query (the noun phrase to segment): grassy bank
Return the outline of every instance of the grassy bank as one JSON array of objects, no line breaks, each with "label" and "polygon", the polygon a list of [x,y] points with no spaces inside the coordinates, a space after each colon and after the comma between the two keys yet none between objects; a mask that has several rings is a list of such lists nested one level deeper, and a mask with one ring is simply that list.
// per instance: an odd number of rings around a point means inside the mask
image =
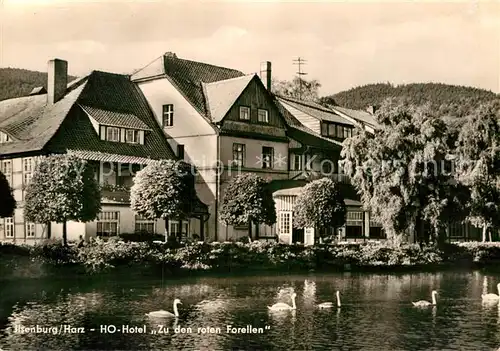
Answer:
[{"label": "grassy bank", "polygon": [[500,243],[479,243],[473,242],[432,246],[405,245],[397,248],[385,242],[375,243],[350,243],[307,247],[260,242],[245,243],[200,243],[183,246],[143,242],[128,242],[113,240],[96,240],[82,248],[74,246],[66,247],[57,241],[31,247],[0,244],[0,276],[10,275],[25,276],[52,273],[67,269],[84,274],[91,274],[126,269],[132,266],[145,271],[154,271],[160,268],[174,274],[198,272],[278,271],[334,271],[347,269],[356,270],[387,270],[439,268],[453,266],[474,268],[480,266],[497,266],[500,262]]}]

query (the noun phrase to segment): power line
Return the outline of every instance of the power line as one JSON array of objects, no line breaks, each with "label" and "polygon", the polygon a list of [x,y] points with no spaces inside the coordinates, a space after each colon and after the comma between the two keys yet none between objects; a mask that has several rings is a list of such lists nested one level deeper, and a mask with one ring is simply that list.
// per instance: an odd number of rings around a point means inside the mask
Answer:
[{"label": "power line", "polygon": [[305,65],[306,65],[307,60],[304,59],[300,57],[297,57],[299,58],[293,60],[293,64],[296,65],[298,65],[298,72],[296,72],[298,76],[299,80],[299,100],[303,99],[302,98],[303,86],[303,81],[301,77],[301,76],[306,75],[307,75],[307,73],[302,71],[302,66]]}]

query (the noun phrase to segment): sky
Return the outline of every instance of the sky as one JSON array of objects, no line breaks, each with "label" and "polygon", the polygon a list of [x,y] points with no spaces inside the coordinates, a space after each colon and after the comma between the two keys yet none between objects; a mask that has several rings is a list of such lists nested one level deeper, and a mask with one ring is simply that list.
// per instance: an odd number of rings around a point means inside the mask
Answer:
[{"label": "sky", "polygon": [[437,82],[478,87],[500,93],[500,1],[463,1],[459,2],[403,1],[300,2],[264,1],[140,1],[0,0],[0,67],[12,67],[46,71],[48,59],[57,58],[68,60],[69,74],[81,76],[95,69],[119,73],[130,73],[144,66],[166,52],[174,52],[179,57],[237,69],[247,73],[258,73],[262,61],[272,61],[273,78],[291,80],[299,69],[292,61],[300,57],[307,61],[302,70],[307,73],[305,79],[317,79],[322,85],[320,95],[329,95],[361,85],[382,82],[398,84],[418,82]]}]

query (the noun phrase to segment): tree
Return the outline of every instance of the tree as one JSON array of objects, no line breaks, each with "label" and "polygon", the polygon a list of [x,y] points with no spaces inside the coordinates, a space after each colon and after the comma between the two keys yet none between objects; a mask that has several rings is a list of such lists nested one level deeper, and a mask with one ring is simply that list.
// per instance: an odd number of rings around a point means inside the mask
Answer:
[{"label": "tree", "polygon": [[308,183],[302,190],[296,200],[294,218],[294,226],[298,228],[312,227],[319,230],[320,239],[325,233],[325,229],[333,227],[336,228],[343,226],[346,221],[346,216],[347,212],[343,197],[337,184],[331,179],[326,177]]},{"label": "tree", "polygon": [[276,216],[275,203],[267,182],[259,176],[247,173],[238,175],[230,180],[222,201],[219,217],[222,222],[227,225],[248,225],[249,234],[249,238],[252,239],[252,224],[260,224],[273,225],[276,221]]},{"label": "tree", "polygon": [[36,166],[31,180],[26,189],[24,212],[25,219],[30,222],[46,224],[54,222],[63,224],[63,243],[67,246],[67,221],[89,222],[96,219],[101,209],[101,195],[99,185],[94,176],[94,168],[86,161],[72,155],[63,154],[45,157]]},{"label": "tree", "polygon": [[344,169],[351,178],[353,184],[361,195],[364,206],[369,209],[376,220],[380,221],[388,236],[398,242],[407,234],[413,232],[419,241],[430,240],[424,227],[429,226],[434,236],[438,237],[448,222],[450,213],[454,213],[456,221],[465,214],[463,192],[465,188],[454,182],[454,176],[450,171],[451,163],[448,159],[450,152],[450,133],[446,124],[429,105],[415,106],[403,99],[389,99],[384,102],[376,114],[377,121],[380,127],[372,134],[361,130],[354,136],[346,140],[342,152],[344,159]]},{"label": "tree", "polygon": [[12,190],[8,181],[4,174],[0,171],[0,218],[12,217],[14,213],[16,206],[16,202],[13,195]]},{"label": "tree", "polygon": [[298,77],[296,77],[291,81],[273,80],[272,85],[272,90],[275,94],[296,99],[307,101],[318,101],[319,99],[318,91],[321,86],[320,82],[316,80],[308,81]]},{"label": "tree", "polygon": [[470,195],[469,204],[470,210],[469,221],[476,226],[483,227],[482,240],[486,242],[486,235],[489,228],[494,229],[500,228],[500,105],[500,100],[482,104],[467,116],[458,137],[456,151],[457,165],[456,180],[470,188]]},{"label": "tree", "polygon": [[160,160],[149,163],[145,168],[138,172],[134,178],[134,183],[131,189],[131,208],[137,214],[149,219],[154,219],[161,218],[165,220],[165,237],[169,238],[169,219],[177,219],[181,220],[189,217],[194,197],[195,197],[194,176],[190,165],[182,161],[166,160]]}]

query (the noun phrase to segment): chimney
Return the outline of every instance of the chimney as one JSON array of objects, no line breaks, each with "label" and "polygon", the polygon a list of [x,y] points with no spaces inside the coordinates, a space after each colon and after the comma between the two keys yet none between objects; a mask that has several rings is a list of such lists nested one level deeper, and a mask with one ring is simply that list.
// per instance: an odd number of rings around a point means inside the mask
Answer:
[{"label": "chimney", "polygon": [[272,71],[271,67],[272,67],[270,60],[265,62],[261,63],[261,73],[260,71],[262,81],[265,85],[268,91],[272,92],[271,91],[272,81],[271,83],[272,75]]},{"label": "chimney", "polygon": [[377,109],[377,108],[378,107],[371,105],[367,107],[366,111],[371,114],[374,115]]},{"label": "chimney", "polygon": [[48,73],[47,90],[47,94],[48,104],[54,104],[63,98],[66,92],[68,81],[68,76],[67,69],[68,65],[67,61],[59,59],[53,59],[48,62]]}]

